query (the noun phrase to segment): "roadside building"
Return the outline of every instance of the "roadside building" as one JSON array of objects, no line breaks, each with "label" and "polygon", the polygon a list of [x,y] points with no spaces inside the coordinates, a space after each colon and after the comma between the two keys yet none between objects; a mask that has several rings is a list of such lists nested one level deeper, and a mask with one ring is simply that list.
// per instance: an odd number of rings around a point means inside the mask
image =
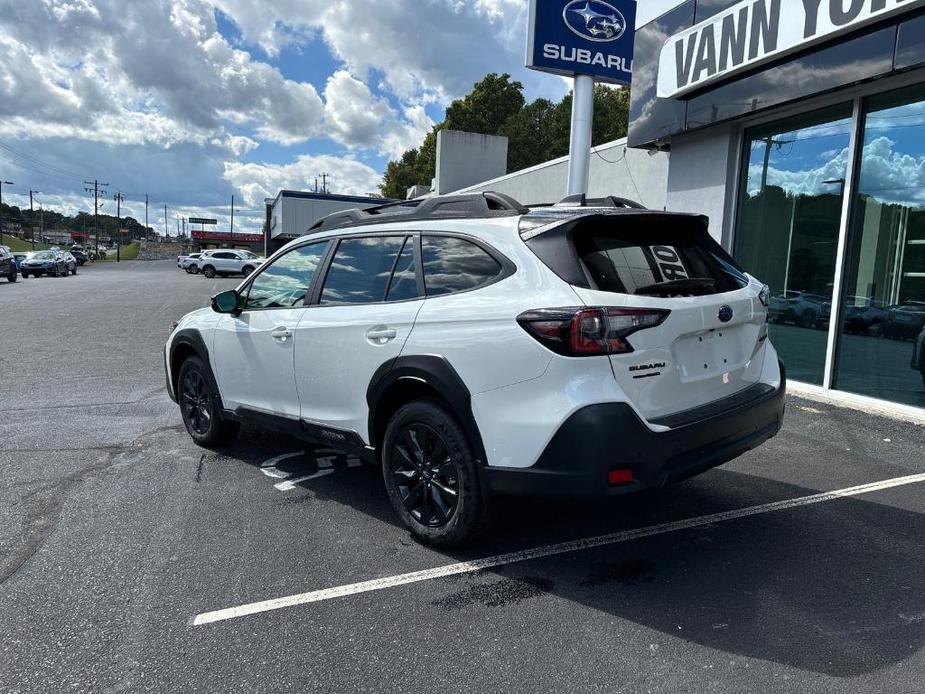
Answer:
[{"label": "roadside building", "polygon": [[310,226],[319,219],[333,213],[352,208],[365,208],[390,202],[386,199],[370,196],[354,196],[286,190],[281,190],[277,196],[266,200],[266,216],[264,237],[265,251],[268,255],[274,252],[290,241],[306,233]]}]

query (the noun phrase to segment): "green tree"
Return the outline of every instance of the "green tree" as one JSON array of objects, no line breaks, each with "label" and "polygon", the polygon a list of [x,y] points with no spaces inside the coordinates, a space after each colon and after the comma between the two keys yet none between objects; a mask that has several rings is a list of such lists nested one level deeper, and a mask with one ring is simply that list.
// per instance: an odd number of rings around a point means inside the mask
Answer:
[{"label": "green tree", "polygon": [[[545,99],[538,99],[528,104],[524,101],[522,83],[510,80],[510,75],[491,73],[474,85],[470,93],[451,103],[442,122],[434,126],[418,148],[406,151],[397,161],[390,161],[380,186],[381,193],[387,197],[404,198],[408,188],[414,185],[430,185],[435,173],[437,132],[448,129],[509,137],[507,171],[515,171],[568,154],[572,99],[571,92],[556,104]],[[597,85],[594,94],[594,114],[592,126],[592,142],[594,146],[626,136],[627,132],[629,89]]]}]

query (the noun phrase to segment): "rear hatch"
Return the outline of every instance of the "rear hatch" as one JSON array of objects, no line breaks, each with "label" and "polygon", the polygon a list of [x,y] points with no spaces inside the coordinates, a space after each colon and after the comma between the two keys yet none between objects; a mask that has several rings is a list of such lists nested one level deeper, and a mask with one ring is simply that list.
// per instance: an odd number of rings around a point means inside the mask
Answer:
[{"label": "rear hatch", "polygon": [[525,242],[546,264],[570,284],[585,306],[669,311],[659,324],[634,331],[626,337],[627,350],[609,354],[614,378],[640,413],[649,420],[696,407],[727,397],[756,383],[761,372],[767,331],[766,293],[760,283],[748,276],[708,233],[706,217],[635,210],[589,213],[558,226],[524,233]]}]

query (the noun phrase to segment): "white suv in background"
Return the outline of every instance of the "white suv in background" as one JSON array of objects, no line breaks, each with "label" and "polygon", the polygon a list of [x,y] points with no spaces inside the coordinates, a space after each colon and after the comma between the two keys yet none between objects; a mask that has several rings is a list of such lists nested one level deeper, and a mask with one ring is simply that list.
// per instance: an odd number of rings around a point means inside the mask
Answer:
[{"label": "white suv in background", "polygon": [[197,262],[198,271],[210,279],[216,276],[225,276],[233,274],[242,274],[246,277],[253,273],[266,260],[249,251],[232,249],[215,249],[203,252]]},{"label": "white suv in background", "polygon": [[502,194],[486,193],[401,203],[331,215],[279,251],[239,288],[214,295],[211,306],[186,315],[175,327],[165,348],[168,389],[193,440],[206,447],[230,443],[244,420],[281,430],[307,441],[355,453],[380,466],[393,510],[418,538],[443,546],[461,543],[485,529],[497,494],[608,496],[663,486],[726,462],[777,434],[783,418],[785,376],[768,336],[768,288],[745,273],[708,233],[706,217],[646,210],[627,200],[570,198],[556,205],[527,209]]}]

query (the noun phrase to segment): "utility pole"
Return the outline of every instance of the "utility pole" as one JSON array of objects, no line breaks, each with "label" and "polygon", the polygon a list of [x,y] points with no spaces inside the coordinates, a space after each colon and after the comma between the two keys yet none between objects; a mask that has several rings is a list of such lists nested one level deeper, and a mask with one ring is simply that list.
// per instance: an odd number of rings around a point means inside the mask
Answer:
[{"label": "utility pole", "polygon": [[148,208],[149,202],[148,195],[146,192],[145,197],[145,240],[148,241],[150,240],[149,236],[148,217]]},{"label": "utility pole", "polygon": [[34,227],[34,216],[33,195],[42,193],[39,191],[30,189],[29,193],[30,199],[30,221],[31,243],[33,252],[35,250]]},{"label": "utility pole", "polygon": [[117,192],[113,197],[117,204],[117,263],[120,262],[120,252],[122,243],[120,214],[121,202],[125,199],[121,192]]},{"label": "utility pole", "polygon": [[314,192],[317,193],[318,193],[318,178],[316,175],[314,183]]},{"label": "utility pole", "polygon": [[2,213],[2,185],[15,185],[11,182],[7,181],[0,181],[0,245],[3,241]]},{"label": "utility pole", "polygon": [[234,230],[234,194],[231,197],[231,209],[230,228],[230,232],[233,236]]},{"label": "utility pole", "polygon": [[164,206],[164,220],[165,238],[165,242],[169,242],[168,221],[168,209],[166,203]]},{"label": "utility pole", "polygon": [[332,175],[328,173],[321,173],[322,183],[322,191],[325,195],[328,193],[327,183],[327,179]]},{"label": "utility pole", "polygon": [[94,231],[96,242],[96,250],[99,254],[99,230],[98,219],[99,197],[100,193],[106,194],[105,190],[100,191],[100,187],[104,188],[110,184],[106,183],[100,183],[95,179],[92,181],[84,181],[85,185],[88,186],[92,185],[94,187],[85,187],[85,192],[92,192],[94,195]]}]

